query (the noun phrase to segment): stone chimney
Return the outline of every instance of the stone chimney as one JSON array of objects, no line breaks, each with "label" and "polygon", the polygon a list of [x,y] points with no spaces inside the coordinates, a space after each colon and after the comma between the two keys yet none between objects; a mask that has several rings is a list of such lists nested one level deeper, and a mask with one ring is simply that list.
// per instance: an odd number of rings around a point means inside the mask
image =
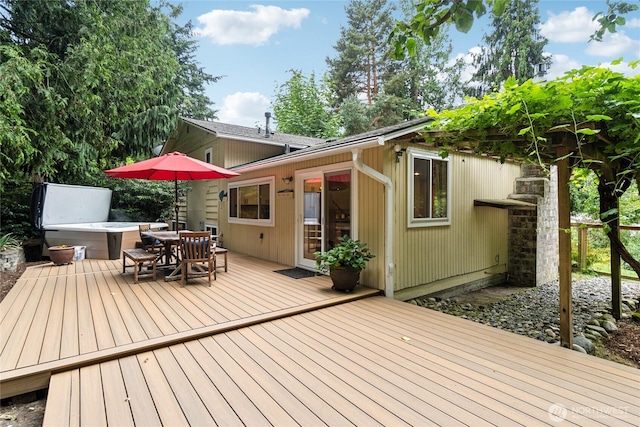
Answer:
[{"label": "stone chimney", "polygon": [[532,287],[557,280],[559,255],[558,242],[558,233],[559,227],[558,216],[557,177],[557,166],[551,166],[548,172],[538,165],[532,164],[522,164],[522,177],[517,179],[515,183],[515,193],[508,198],[536,204],[536,209],[509,209],[509,255],[508,282],[513,285]]}]

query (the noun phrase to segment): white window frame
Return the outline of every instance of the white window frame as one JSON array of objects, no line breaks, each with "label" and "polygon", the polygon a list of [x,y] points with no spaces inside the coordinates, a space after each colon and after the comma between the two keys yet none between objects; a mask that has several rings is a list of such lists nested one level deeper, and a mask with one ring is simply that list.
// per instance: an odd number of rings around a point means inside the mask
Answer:
[{"label": "white window frame", "polygon": [[[207,163],[212,164],[213,162],[213,152],[212,148],[208,148],[206,149],[205,150],[204,157],[204,161]],[[208,160],[207,158],[208,156]]]},{"label": "white window frame", "polygon": [[[407,223],[409,228],[418,227],[443,226],[451,224],[452,194],[452,164],[449,157],[443,159],[437,153],[409,148],[407,151],[407,160],[408,164],[407,169],[408,173],[407,178],[407,195],[408,213],[407,211],[408,221]],[[437,161],[447,162],[447,209],[446,218],[414,218],[414,163],[415,158]]]},{"label": "white window frame", "polygon": [[269,184],[269,206],[270,219],[252,219],[231,217],[230,213],[231,207],[231,202],[227,203],[227,215],[229,223],[259,226],[275,227],[275,179],[275,176],[265,177],[242,181],[229,182],[227,192],[230,193],[231,188],[238,188],[250,186],[262,185]]}]

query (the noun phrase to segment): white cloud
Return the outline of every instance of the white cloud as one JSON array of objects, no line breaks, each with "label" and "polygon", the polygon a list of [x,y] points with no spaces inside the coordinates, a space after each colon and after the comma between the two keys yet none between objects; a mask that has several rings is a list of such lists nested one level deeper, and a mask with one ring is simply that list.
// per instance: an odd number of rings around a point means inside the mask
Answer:
[{"label": "white cloud", "polygon": [[[559,54],[553,54],[545,53],[545,55],[550,55],[552,58],[552,63],[547,73],[544,77],[544,80],[550,81],[562,76],[565,73],[573,69],[580,69],[584,65],[573,59],[565,55]],[[605,63],[593,64],[588,64],[594,66],[598,66],[611,69],[617,72],[630,76],[634,76],[640,74],[640,68],[633,69],[625,62],[612,66],[610,62],[603,62]]]},{"label": "white cloud", "polygon": [[622,62],[616,65],[611,65],[611,63],[604,63],[600,64],[600,66],[612,69],[612,70],[623,74],[631,77],[636,76],[640,74],[640,69],[636,68],[634,69],[629,66],[627,62]]},{"label": "white cloud", "polygon": [[263,95],[257,92],[238,92],[227,96],[223,99],[223,104],[217,114],[219,121],[225,123],[251,127],[258,125],[264,126],[264,113],[269,110],[270,100]]},{"label": "white cloud", "polygon": [[613,33],[606,33],[603,38],[603,42],[590,42],[584,52],[590,55],[613,58],[621,56],[628,52],[634,54],[634,56],[638,57],[640,52],[640,40],[634,40],[626,35],[623,31]]},{"label": "white cloud", "polygon": [[582,64],[576,61],[565,55],[559,54],[553,54],[545,53],[545,56],[551,56],[552,62],[550,67],[547,73],[543,78],[548,81],[553,80],[561,76],[566,72],[573,69],[578,69],[582,67]]},{"label": "white cloud", "polygon": [[478,46],[475,46],[465,53],[459,53],[446,65],[450,66],[460,59],[462,59],[465,65],[462,70],[461,75],[461,81],[468,82],[473,76],[477,72],[477,67],[473,65],[473,61],[474,55],[478,55],[482,52],[482,48]]},{"label": "white cloud", "polygon": [[548,11],[548,20],[540,25],[540,31],[541,35],[547,38],[550,42],[565,43],[583,43],[589,40],[591,36],[598,27],[598,23],[593,21],[594,13],[585,7],[577,7],[575,10],[562,12],[556,15],[552,12]]},{"label": "white cloud", "polygon": [[249,6],[254,11],[214,10],[197,17],[198,22],[204,26],[196,29],[196,33],[201,36],[210,38],[214,44],[227,45],[241,44],[259,46],[268,42],[270,38],[282,28],[299,28],[302,21],[309,16],[309,9],[301,8],[286,10],[276,6],[253,5]]},{"label": "white cloud", "polygon": [[629,20],[628,20],[625,26],[629,28],[640,28],[640,18],[633,18]]}]

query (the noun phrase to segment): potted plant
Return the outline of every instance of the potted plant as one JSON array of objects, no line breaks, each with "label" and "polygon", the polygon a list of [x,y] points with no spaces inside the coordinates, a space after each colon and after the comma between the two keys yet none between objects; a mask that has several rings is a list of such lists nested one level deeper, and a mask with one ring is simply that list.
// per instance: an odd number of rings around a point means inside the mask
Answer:
[{"label": "potted plant", "polygon": [[375,257],[370,251],[366,243],[356,240],[351,239],[348,235],[344,235],[340,240],[337,246],[325,252],[315,252],[316,261],[316,265],[319,270],[326,272],[328,271],[333,283],[332,289],[341,290],[348,292],[352,290],[359,282],[360,273],[366,266],[368,261]]},{"label": "potted plant", "polygon": [[74,256],[75,252],[75,246],[69,246],[62,244],[64,245],[52,246],[48,248],[49,253],[49,257],[54,264],[55,265],[61,265],[70,264]]},{"label": "potted plant", "polygon": [[21,241],[14,237],[12,233],[8,233],[0,236],[0,271],[9,271],[16,272],[19,264],[25,262],[24,252]]}]

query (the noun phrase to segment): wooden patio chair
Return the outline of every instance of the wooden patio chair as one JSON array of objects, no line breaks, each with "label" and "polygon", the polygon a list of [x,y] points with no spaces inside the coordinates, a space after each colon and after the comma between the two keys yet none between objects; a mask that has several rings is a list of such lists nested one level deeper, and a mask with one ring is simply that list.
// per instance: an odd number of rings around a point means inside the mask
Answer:
[{"label": "wooden patio chair", "polygon": [[213,274],[215,280],[217,279],[216,275],[215,256],[215,243],[212,238],[210,231],[199,232],[191,231],[182,231],[178,233],[180,241],[179,246],[181,258],[181,286],[183,288],[189,276],[196,277],[208,276],[208,285],[211,286],[211,275]]},{"label": "wooden patio chair", "polygon": [[156,239],[152,237],[145,236],[142,234],[151,230],[150,224],[140,224],[139,227],[140,238],[142,243],[142,248],[148,252],[156,254],[159,259],[162,256],[164,251],[164,244]]}]

